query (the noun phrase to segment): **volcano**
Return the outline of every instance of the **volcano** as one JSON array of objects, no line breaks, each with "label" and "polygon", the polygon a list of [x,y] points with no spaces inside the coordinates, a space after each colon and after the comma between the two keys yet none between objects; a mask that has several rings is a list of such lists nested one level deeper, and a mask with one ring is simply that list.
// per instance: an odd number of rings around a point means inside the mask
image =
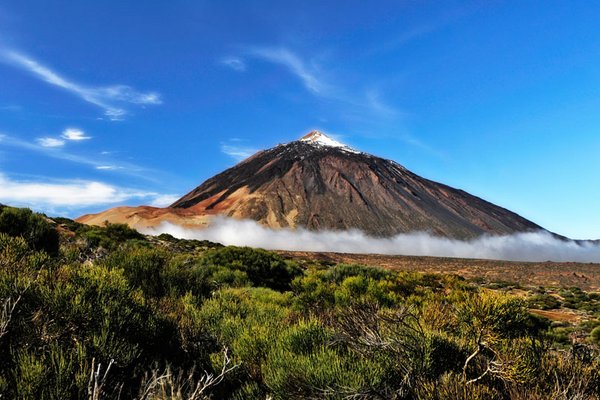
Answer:
[{"label": "volcano", "polygon": [[515,213],[458,189],[420,177],[396,162],[358,151],[335,140],[318,131],[313,131],[298,140],[261,151],[206,181],[166,208],[144,206],[136,207],[118,207],[100,213],[81,216],[78,221],[89,224],[124,223],[136,228],[153,227],[164,220],[188,227],[199,227],[208,225],[216,214],[239,219],[250,219],[273,228],[305,228],[311,230],[339,230],[358,229],[371,235],[383,237],[416,231],[426,231],[435,235],[459,239],[471,239],[485,234],[500,235],[544,229]]}]

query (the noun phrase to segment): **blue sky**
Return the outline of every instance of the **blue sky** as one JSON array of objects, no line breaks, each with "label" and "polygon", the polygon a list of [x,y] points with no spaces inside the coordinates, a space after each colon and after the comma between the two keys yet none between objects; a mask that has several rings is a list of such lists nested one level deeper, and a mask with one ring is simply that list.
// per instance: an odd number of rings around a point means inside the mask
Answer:
[{"label": "blue sky", "polygon": [[72,217],[120,204],[166,204],[253,151],[296,139],[313,128],[319,129],[358,149],[393,159],[422,176],[463,189],[510,209],[551,230],[575,238],[600,238],[600,28],[600,3],[580,1],[461,1],[296,2],[172,1],[56,1],[4,0],[0,5],[0,201]]}]

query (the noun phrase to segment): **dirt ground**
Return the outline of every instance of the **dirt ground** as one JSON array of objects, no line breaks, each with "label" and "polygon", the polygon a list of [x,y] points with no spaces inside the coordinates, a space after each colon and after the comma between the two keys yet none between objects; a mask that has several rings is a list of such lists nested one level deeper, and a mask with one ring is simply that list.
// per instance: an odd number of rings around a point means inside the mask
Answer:
[{"label": "dirt ground", "polygon": [[558,262],[521,262],[469,259],[414,256],[398,256],[363,254],[329,253],[321,253],[286,251],[277,251],[283,256],[296,259],[315,262],[357,264],[387,268],[396,270],[432,273],[451,273],[459,275],[467,279],[479,278],[489,282],[514,282],[524,286],[568,287],[575,286],[587,291],[600,291],[600,264],[590,263]]},{"label": "dirt ground", "polygon": [[580,322],[585,319],[583,315],[572,310],[557,309],[555,310],[548,310],[530,309],[529,311],[534,314],[544,317],[552,321],[557,321],[566,322],[574,324]]}]

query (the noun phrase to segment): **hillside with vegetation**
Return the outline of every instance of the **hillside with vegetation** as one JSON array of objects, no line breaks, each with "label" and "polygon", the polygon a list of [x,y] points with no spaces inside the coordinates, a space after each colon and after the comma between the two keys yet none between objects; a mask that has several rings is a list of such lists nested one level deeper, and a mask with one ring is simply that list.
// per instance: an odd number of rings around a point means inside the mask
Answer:
[{"label": "hillside with vegetation", "polygon": [[122,224],[92,227],[61,218],[50,219],[25,209],[0,208],[0,393],[2,399],[483,399],[600,399],[600,294],[573,287],[522,287],[501,282],[483,282],[451,274],[433,274],[303,260],[252,248],[227,247],[204,241],[180,240],[168,235],[144,236]]}]

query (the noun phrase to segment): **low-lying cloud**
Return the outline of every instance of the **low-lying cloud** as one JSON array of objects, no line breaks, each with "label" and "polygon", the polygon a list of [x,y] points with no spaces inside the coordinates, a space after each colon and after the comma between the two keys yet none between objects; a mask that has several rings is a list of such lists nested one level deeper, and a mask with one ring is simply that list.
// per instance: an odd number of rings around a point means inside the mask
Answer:
[{"label": "low-lying cloud", "polygon": [[557,261],[600,262],[600,246],[591,242],[580,243],[561,240],[544,231],[521,233],[503,236],[483,236],[474,240],[466,241],[437,237],[425,232],[402,234],[389,238],[378,238],[367,235],[359,230],[337,231],[311,231],[304,229],[270,229],[250,220],[237,220],[218,216],[214,218],[209,227],[202,229],[187,229],[180,226],[165,222],[154,228],[147,228],[144,233],[151,234],[167,233],[179,238],[208,240],[228,245],[248,246],[268,249],[325,252],[362,253],[369,254],[436,256],[468,258],[495,259],[519,261]]}]

